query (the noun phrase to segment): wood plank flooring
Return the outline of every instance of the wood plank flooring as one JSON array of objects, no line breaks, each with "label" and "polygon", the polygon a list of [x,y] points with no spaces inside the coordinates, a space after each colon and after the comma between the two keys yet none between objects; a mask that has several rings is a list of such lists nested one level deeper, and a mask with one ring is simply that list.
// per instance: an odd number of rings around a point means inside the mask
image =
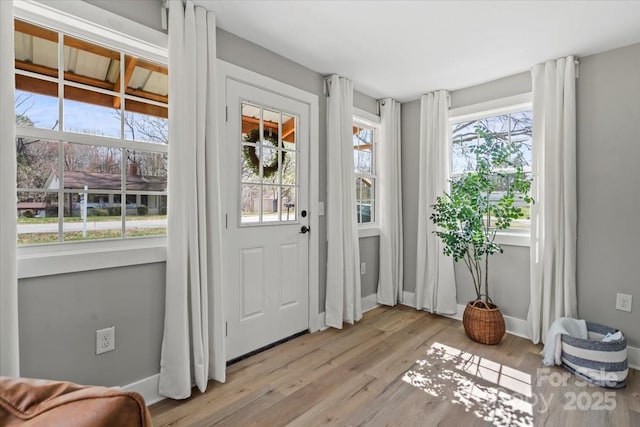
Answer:
[{"label": "wood plank flooring", "polygon": [[227,369],[227,382],[222,384],[211,381],[204,395],[195,389],[191,398],[183,401],[165,400],[149,408],[156,426],[381,426],[640,426],[640,373],[631,369],[627,387],[621,390],[612,390],[586,385],[559,367],[543,368],[539,354],[541,347],[521,338],[507,335],[498,346],[482,346],[466,338],[460,322],[403,306],[374,308],[356,325],[304,335],[232,365]]}]

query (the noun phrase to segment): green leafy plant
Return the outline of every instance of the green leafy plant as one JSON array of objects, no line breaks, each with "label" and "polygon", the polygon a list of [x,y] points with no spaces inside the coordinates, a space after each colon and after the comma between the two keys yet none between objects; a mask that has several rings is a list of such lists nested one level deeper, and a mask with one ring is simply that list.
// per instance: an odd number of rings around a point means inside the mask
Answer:
[{"label": "green leafy plant", "polygon": [[440,229],[434,232],[439,236],[444,245],[443,251],[445,255],[453,257],[456,262],[463,260],[472,276],[477,298],[493,305],[488,288],[489,255],[503,252],[501,245],[495,242],[497,232],[509,229],[514,220],[524,217],[525,209],[518,205],[523,201],[527,204],[534,203],[530,196],[531,180],[524,172],[521,163],[516,160],[521,147],[518,143],[511,143],[498,139],[484,127],[476,127],[477,144],[469,149],[474,159],[473,167],[457,178],[450,180],[450,191],[437,198],[430,218]]}]

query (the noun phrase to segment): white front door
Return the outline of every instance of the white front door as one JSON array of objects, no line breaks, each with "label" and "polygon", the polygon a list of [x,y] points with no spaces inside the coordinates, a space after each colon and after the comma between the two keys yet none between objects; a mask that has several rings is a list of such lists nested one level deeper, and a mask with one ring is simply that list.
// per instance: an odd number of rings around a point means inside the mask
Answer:
[{"label": "white front door", "polygon": [[308,205],[309,125],[309,105],[279,94],[227,78],[226,87],[227,121],[224,145],[226,169],[223,178],[227,218],[224,246],[225,260],[225,304],[227,327],[226,358],[230,360],[309,328],[309,288],[308,279],[309,225]]}]

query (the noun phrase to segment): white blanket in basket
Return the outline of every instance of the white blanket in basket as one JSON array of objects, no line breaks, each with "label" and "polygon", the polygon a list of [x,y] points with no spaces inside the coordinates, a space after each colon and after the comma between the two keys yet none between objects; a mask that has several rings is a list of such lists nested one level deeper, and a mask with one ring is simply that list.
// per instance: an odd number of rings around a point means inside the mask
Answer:
[{"label": "white blanket in basket", "polygon": [[589,338],[585,320],[574,319],[566,317],[562,317],[555,321],[550,328],[547,334],[544,347],[541,353],[543,356],[543,364],[547,366],[558,365],[562,364],[561,356],[562,352],[561,339],[561,334],[566,334],[576,338],[585,339]]}]

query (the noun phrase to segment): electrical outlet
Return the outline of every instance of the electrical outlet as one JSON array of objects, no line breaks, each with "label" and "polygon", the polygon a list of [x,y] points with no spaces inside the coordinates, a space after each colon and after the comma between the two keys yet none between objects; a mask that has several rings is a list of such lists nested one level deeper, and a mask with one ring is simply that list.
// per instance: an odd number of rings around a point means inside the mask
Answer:
[{"label": "electrical outlet", "polygon": [[632,295],[627,294],[617,293],[616,304],[616,309],[622,311],[631,312],[632,310]]},{"label": "electrical outlet", "polygon": [[319,216],[323,216],[325,214],[324,209],[324,202],[318,202],[318,214]]},{"label": "electrical outlet", "polygon": [[96,355],[115,350],[115,327],[111,327],[103,329],[96,331]]},{"label": "electrical outlet", "polygon": [[366,264],[365,262],[361,262],[360,269],[360,273],[361,275],[365,275],[366,273]]}]

